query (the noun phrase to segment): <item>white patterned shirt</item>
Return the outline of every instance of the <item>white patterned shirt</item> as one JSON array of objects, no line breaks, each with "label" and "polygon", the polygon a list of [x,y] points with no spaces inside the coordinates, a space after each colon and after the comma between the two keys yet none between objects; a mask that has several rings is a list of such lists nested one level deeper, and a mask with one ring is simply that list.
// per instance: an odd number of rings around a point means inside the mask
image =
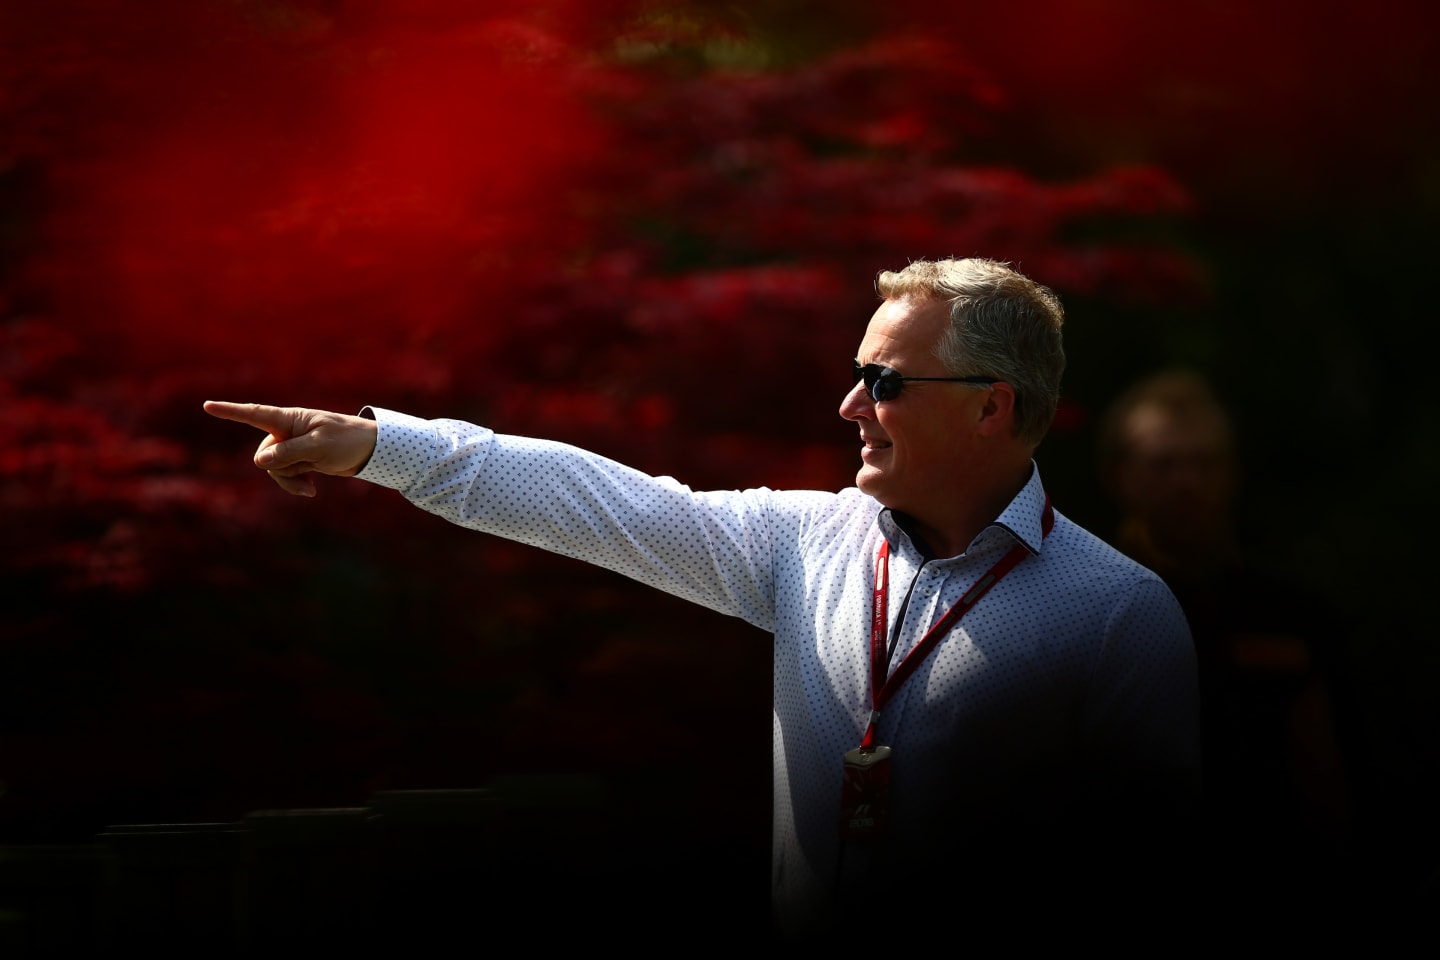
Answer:
[{"label": "white patterned shirt", "polygon": [[[1048,538],[1040,529],[1045,497],[1037,469],[1008,507],[956,557],[926,561],[892,513],[861,491],[694,491],[671,477],[653,477],[570,445],[505,435],[455,420],[424,420],[377,408],[365,408],[378,421],[378,446],[359,478],[398,490],[411,502],[456,524],[590,562],[774,633],[772,898],[781,929],[804,930],[851,876],[868,885],[887,864],[938,880],[957,862],[983,864],[982,849],[995,853],[1070,817],[1086,797],[1124,797],[1120,782],[1179,789],[1181,803],[1198,778],[1198,713],[1194,653],[1185,617],[1162,580],[1059,514]],[[890,542],[889,607],[892,671],[933,624],[1018,541],[1031,553],[968,612],[888,703],[876,726],[877,742],[893,748],[891,839],[883,854],[838,841],[842,754],[859,745],[872,709],[868,645],[877,552],[883,537]]]}]

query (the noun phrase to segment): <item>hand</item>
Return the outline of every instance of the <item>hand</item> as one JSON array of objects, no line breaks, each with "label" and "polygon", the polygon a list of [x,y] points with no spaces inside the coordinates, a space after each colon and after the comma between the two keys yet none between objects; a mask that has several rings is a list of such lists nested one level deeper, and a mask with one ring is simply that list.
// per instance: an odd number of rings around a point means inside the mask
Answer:
[{"label": "hand", "polygon": [[281,488],[296,495],[313,497],[317,494],[312,473],[348,477],[356,475],[367,463],[376,446],[377,424],[369,419],[313,409],[211,401],[205,401],[204,410],[215,417],[244,423],[265,431],[269,434],[260,444],[254,457],[256,466],[266,470]]}]

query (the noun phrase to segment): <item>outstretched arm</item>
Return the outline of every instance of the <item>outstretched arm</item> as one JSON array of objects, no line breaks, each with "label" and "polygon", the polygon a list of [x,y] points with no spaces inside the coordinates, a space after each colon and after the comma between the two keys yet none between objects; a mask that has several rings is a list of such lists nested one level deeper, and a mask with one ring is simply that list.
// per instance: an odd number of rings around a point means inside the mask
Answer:
[{"label": "outstretched arm", "polygon": [[311,473],[348,477],[355,476],[367,463],[376,446],[377,426],[372,419],[313,409],[206,400],[204,410],[213,416],[246,424],[267,432],[254,457],[256,466],[266,470],[281,488],[293,494],[313,497],[317,493]]}]

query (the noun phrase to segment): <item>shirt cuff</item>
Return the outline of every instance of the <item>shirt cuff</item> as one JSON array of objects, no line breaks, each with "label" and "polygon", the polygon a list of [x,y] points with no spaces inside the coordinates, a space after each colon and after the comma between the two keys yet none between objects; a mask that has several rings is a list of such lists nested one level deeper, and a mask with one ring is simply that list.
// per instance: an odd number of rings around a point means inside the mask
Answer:
[{"label": "shirt cuff", "polygon": [[376,446],[369,460],[355,477],[381,486],[402,491],[412,486],[444,453],[440,448],[443,441],[432,421],[377,407],[365,406],[359,415],[377,421]]}]

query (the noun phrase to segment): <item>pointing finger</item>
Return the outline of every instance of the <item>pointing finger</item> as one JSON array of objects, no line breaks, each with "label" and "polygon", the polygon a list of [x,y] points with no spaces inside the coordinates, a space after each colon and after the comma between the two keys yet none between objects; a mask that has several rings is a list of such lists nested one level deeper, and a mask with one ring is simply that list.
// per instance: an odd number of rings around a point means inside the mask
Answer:
[{"label": "pointing finger", "polygon": [[206,412],[218,418],[239,422],[270,432],[288,434],[294,421],[293,411],[284,408],[252,403],[237,403],[221,401],[205,401],[203,407]]}]

